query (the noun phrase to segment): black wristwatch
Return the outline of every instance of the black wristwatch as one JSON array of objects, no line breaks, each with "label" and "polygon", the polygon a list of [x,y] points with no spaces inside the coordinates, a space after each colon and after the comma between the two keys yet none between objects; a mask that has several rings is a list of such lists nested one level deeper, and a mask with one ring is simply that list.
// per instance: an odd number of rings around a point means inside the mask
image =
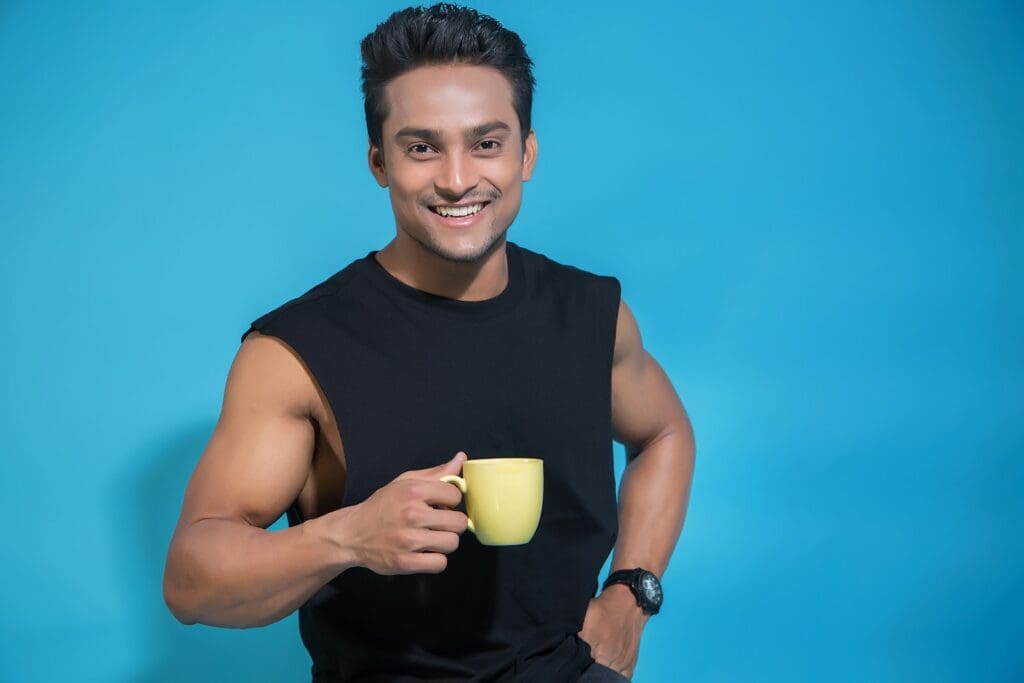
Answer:
[{"label": "black wristwatch", "polygon": [[609,574],[602,587],[602,591],[610,585],[620,583],[628,585],[634,594],[641,609],[646,614],[653,615],[658,613],[662,604],[663,596],[661,585],[656,575],[651,572],[641,568],[634,568],[615,571]]}]

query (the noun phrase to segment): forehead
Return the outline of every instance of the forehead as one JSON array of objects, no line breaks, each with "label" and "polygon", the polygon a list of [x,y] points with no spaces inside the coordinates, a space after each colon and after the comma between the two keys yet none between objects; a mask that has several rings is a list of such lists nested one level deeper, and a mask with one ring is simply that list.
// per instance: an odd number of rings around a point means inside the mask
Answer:
[{"label": "forehead", "polygon": [[388,106],[388,115],[383,123],[385,136],[407,126],[428,128],[455,133],[482,123],[497,120],[503,121],[518,132],[518,121],[513,104],[513,91],[509,80],[493,67],[462,65],[433,65],[419,67],[403,74],[389,82],[385,87]]}]

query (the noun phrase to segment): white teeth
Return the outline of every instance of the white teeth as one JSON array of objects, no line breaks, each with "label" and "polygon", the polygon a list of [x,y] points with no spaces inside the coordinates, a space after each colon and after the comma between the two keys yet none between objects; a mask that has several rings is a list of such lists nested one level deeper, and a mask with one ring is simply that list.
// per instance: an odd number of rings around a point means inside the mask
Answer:
[{"label": "white teeth", "polygon": [[434,211],[443,216],[448,217],[463,217],[475,214],[483,208],[483,204],[474,204],[472,205],[453,207],[439,206],[433,207]]}]

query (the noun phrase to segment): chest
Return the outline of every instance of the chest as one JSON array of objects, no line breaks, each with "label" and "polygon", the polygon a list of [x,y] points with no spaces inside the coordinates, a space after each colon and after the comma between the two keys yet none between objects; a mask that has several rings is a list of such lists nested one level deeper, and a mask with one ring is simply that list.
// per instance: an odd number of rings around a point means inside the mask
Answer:
[{"label": "chest", "polygon": [[304,520],[362,500],[403,471],[434,466],[450,458],[457,450],[464,450],[472,457],[538,457],[545,460],[549,485],[553,490],[591,476],[586,470],[594,452],[603,453],[610,447],[610,363],[586,326],[548,324],[541,335],[530,325],[522,324],[500,333],[451,334],[416,334],[416,344],[404,338],[395,343],[379,339],[370,345],[357,338],[342,339],[333,357],[337,370],[318,378],[324,389],[318,404],[318,438],[309,476],[295,505]]}]

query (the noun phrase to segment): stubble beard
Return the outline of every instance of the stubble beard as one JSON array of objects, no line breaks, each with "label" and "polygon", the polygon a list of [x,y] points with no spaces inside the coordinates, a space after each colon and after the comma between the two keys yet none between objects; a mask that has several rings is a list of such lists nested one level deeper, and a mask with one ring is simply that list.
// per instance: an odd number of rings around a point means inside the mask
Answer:
[{"label": "stubble beard", "polygon": [[411,231],[405,233],[425,249],[442,259],[455,263],[475,263],[489,256],[496,248],[499,242],[502,242],[509,226],[496,231],[493,220],[488,227],[487,238],[480,246],[470,252],[454,252],[448,249],[435,238],[435,234],[428,230],[423,233],[422,237]]}]

